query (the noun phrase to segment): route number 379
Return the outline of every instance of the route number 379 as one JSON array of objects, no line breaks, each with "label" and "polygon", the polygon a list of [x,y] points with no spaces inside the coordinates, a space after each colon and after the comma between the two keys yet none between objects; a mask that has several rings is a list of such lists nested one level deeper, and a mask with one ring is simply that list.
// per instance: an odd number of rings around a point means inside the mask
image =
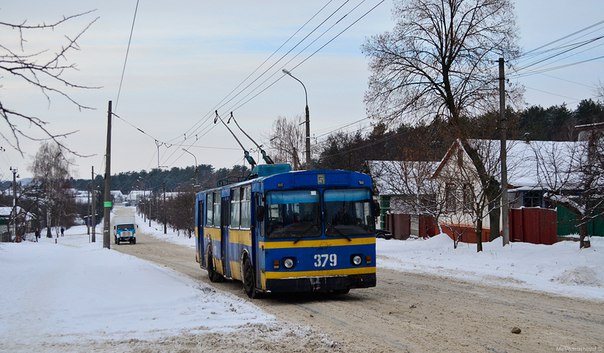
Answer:
[{"label": "route number 379", "polygon": [[314,257],[314,266],[319,268],[323,268],[328,266],[333,267],[337,266],[337,254],[315,254]]}]

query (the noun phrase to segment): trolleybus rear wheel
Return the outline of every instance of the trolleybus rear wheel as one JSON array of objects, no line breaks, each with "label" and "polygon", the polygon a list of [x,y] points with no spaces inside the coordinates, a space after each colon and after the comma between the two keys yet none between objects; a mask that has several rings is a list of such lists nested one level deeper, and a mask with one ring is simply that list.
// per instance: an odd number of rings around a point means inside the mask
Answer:
[{"label": "trolleybus rear wheel", "polygon": [[255,285],[255,276],[254,269],[252,265],[248,256],[245,256],[243,263],[243,288],[248,297],[252,298],[256,298],[258,295]]}]

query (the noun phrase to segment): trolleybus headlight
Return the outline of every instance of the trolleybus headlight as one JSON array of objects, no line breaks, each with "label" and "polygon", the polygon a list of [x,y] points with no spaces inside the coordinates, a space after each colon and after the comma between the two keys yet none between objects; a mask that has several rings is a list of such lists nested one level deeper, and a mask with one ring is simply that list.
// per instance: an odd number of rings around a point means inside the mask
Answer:
[{"label": "trolleybus headlight", "polygon": [[283,265],[286,269],[290,269],[294,267],[295,262],[293,258],[284,258],[283,261]]},{"label": "trolleybus headlight", "polygon": [[357,266],[361,264],[362,263],[362,259],[361,255],[354,255],[351,257],[351,261],[353,265]]}]

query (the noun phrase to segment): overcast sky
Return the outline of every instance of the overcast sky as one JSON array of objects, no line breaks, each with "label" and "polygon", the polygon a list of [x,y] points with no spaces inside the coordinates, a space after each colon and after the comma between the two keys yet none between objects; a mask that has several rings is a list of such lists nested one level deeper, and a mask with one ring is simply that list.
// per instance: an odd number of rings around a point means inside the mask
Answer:
[{"label": "overcast sky", "polygon": [[[103,174],[108,101],[113,100],[114,112],[125,120],[113,119],[112,174],[129,171],[151,170],[158,167],[158,139],[160,168],[182,167],[194,164],[194,157],[181,150],[186,147],[196,156],[198,164],[211,164],[218,168],[243,163],[243,153],[224,126],[212,126],[215,108],[226,119],[232,110],[240,125],[261,143],[266,143],[273,123],[279,117],[293,118],[304,114],[304,92],[301,85],[280,71],[286,67],[307,86],[313,143],[322,140],[327,133],[366,117],[363,96],[367,86],[368,60],[359,49],[367,37],[392,29],[394,22],[391,15],[392,0],[385,1],[317,53],[313,53],[377,4],[380,0],[350,1],[335,16],[271,68],[266,63],[253,77],[268,69],[267,74],[230,102],[224,98],[327,3],[326,8],[270,59],[270,65],[280,58],[345,1],[215,1],[140,1],[121,93],[118,100],[118,89],[136,1],[120,1],[61,0],[50,2],[20,0],[0,4],[0,21],[17,23],[27,19],[28,23],[51,22],[63,16],[94,9],[95,12],[50,32],[26,34],[25,51],[46,48],[56,51],[64,35],[73,36],[96,17],[100,17],[79,41],[80,51],[68,54],[69,61],[77,63],[78,71],[67,73],[67,77],[79,84],[100,87],[92,90],[67,90],[77,101],[96,109],[80,111],[61,97],[52,95],[50,104],[38,90],[13,80],[4,73],[0,79],[0,99],[5,106],[50,121],[48,128],[55,133],[78,131],[65,141],[68,146],[88,158],[73,157],[73,177],[89,179],[91,166]],[[516,10],[522,50],[527,51],[604,20],[602,0],[516,0]],[[547,106],[565,103],[572,109],[581,99],[595,97],[595,86],[604,79],[603,58],[591,62],[545,73],[512,78],[526,87],[525,99],[528,104]],[[17,167],[21,177],[32,176],[28,169],[40,143],[21,139],[24,157],[0,140],[0,145],[7,150],[0,152],[0,180],[13,178],[8,167]],[[604,45],[581,53],[581,49],[569,53],[569,57],[550,66],[555,66],[603,56]],[[3,30],[2,41],[14,41],[16,32]],[[369,126],[368,119],[348,127],[347,132]],[[594,33],[584,39],[604,34],[601,24]],[[1,121],[0,132],[8,134],[8,126]],[[347,12],[347,16],[331,29],[326,30]],[[27,131],[38,135],[32,127],[21,125]],[[254,145],[241,137],[247,149]],[[273,82],[267,90],[253,97]],[[235,92],[247,86],[249,80]]]}]

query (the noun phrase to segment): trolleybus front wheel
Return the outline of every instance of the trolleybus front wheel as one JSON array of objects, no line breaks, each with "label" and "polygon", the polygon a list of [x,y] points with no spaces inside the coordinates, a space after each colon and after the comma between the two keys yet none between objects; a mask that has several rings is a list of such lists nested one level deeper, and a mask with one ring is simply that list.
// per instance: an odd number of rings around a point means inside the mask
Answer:
[{"label": "trolleybus front wheel", "polygon": [[258,298],[258,292],[256,291],[255,280],[255,276],[254,269],[250,261],[249,256],[245,256],[243,263],[243,288],[248,297],[253,298]]}]

